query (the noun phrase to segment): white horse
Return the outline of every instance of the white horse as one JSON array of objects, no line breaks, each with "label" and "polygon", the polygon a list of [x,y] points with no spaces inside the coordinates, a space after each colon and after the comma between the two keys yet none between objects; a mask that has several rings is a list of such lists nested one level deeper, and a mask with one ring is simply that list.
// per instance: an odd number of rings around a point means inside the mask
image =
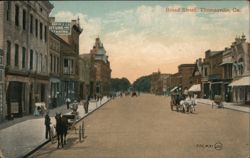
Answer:
[{"label": "white horse", "polygon": [[188,112],[193,113],[195,111],[195,107],[196,103],[194,98],[187,97],[185,100],[181,100],[180,103],[181,107],[183,108],[183,112]]},{"label": "white horse", "polygon": [[56,142],[56,132],[55,125],[54,124],[50,124],[50,134],[49,134],[52,145],[53,144]]}]

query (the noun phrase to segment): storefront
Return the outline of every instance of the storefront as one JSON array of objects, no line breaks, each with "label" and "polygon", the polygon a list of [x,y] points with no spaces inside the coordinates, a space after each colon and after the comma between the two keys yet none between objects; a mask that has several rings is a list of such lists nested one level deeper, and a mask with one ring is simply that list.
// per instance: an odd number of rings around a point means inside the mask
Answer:
[{"label": "storefront", "polygon": [[233,93],[233,100],[234,102],[238,102],[246,104],[250,104],[250,76],[244,76],[239,79],[234,81],[230,84],[228,85],[232,87]]}]

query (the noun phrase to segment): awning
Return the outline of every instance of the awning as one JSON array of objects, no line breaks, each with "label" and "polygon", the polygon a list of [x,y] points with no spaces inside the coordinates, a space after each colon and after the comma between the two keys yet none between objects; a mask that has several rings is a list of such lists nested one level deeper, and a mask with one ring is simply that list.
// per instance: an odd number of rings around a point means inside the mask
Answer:
[{"label": "awning", "polygon": [[244,77],[243,77],[235,81],[234,81],[230,84],[228,85],[233,87],[236,86],[234,87],[239,86],[250,86],[250,76],[246,76]]},{"label": "awning", "polygon": [[177,86],[172,89],[171,89],[170,93],[171,92],[175,91],[178,87]]},{"label": "awning", "polygon": [[227,64],[233,64],[233,62],[229,61],[224,61],[219,65],[221,66]]},{"label": "awning", "polygon": [[232,57],[226,57],[226,59],[225,57],[220,65],[229,64],[233,64]]},{"label": "awning", "polygon": [[192,85],[189,89],[188,91],[191,92],[197,92],[201,91],[201,85],[199,84],[194,84],[196,85]]}]

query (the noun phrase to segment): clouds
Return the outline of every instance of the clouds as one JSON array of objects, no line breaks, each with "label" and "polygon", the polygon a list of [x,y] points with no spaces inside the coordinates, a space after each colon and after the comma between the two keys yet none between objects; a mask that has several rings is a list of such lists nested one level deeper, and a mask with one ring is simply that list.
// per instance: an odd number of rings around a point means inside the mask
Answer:
[{"label": "clouds", "polygon": [[[134,81],[137,77],[151,73],[159,68],[163,72],[170,73],[174,73],[177,69],[178,64],[185,63],[193,63],[197,57],[204,57],[204,51],[208,49],[215,50],[220,50],[229,47],[235,36],[244,32],[249,42],[249,25],[248,16],[249,8],[246,7],[240,8],[242,12],[236,13],[184,13],[166,12],[166,7],[171,8],[183,7],[184,6],[174,4],[169,6],[151,5],[141,5],[136,8],[112,12],[111,11],[99,17],[90,17],[86,14],[82,13],[78,13],[74,14],[68,11],[61,11],[55,14],[57,21],[64,20],[68,21],[71,19],[75,19],[79,16],[81,24],[84,30],[80,38],[80,47],[81,53],[88,53],[94,44],[94,40],[99,34],[107,51],[111,63],[112,73],[112,77],[128,77],[130,81]],[[185,8],[193,8],[199,6],[192,4]]]}]

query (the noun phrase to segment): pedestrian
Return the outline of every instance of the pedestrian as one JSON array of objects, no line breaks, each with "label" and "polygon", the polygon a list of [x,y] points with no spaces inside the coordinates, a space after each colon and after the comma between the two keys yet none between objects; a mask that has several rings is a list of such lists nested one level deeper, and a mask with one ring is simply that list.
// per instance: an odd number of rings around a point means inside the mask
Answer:
[{"label": "pedestrian", "polygon": [[45,116],[45,126],[46,130],[45,134],[45,138],[48,139],[48,135],[50,138],[50,126],[51,122],[48,112],[47,112]]},{"label": "pedestrian", "polygon": [[66,99],[67,109],[69,109],[69,107],[70,99],[68,98]]},{"label": "pedestrian", "polygon": [[85,104],[84,102],[84,107],[85,113],[88,113],[88,109],[90,98],[90,94],[87,98]]}]

